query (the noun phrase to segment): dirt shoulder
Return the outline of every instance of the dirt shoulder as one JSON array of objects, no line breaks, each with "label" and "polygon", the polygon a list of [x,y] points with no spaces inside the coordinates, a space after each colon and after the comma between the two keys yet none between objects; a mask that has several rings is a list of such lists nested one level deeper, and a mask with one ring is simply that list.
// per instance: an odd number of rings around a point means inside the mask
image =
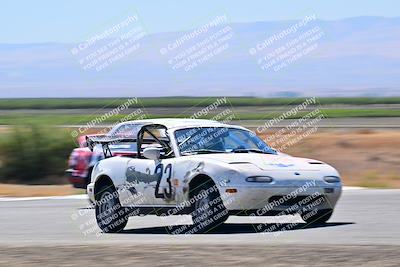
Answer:
[{"label": "dirt shoulder", "polygon": [[27,247],[12,247],[0,246],[0,265],[9,266],[93,266],[213,266],[240,266],[246,264],[253,266],[361,266],[400,266],[399,246],[322,246],[314,245],[256,246],[252,245],[238,246],[227,245],[229,246],[163,245],[151,246],[147,245],[135,246],[118,246],[118,250],[114,246],[96,245],[84,246],[80,245],[74,246],[48,246],[44,247],[35,245]]},{"label": "dirt shoulder", "polygon": [[290,147],[284,152],[289,154],[295,156],[317,159],[325,162],[333,166],[339,171],[342,176],[344,184],[348,186],[357,186],[377,188],[400,188],[400,131],[392,130],[334,130],[324,131],[320,130],[312,134]]},{"label": "dirt shoulder", "polygon": [[5,184],[0,184],[0,197],[27,197],[50,196],[62,196],[66,195],[79,194],[84,192],[84,190],[76,189],[69,185],[27,185]]}]

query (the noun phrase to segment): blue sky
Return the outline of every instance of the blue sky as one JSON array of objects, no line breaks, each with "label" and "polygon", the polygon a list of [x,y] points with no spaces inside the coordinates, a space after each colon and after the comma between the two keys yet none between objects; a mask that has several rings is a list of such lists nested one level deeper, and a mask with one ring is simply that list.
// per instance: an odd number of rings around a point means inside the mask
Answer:
[{"label": "blue sky", "polygon": [[378,16],[393,17],[400,16],[400,2],[396,0],[336,0],[332,1],[312,0],[237,1],[227,0],[178,1],[174,0],[164,1],[153,1],[149,0],[135,1],[120,0],[116,1],[86,0],[66,0],[62,1],[48,0],[25,1],[19,0],[1,0],[0,21],[2,28],[0,32],[0,43],[70,42],[82,41],[92,34],[113,24],[133,13],[137,13],[149,33],[186,30],[198,26],[202,22],[213,16],[225,13],[231,22],[246,22],[280,20],[297,19],[314,12],[320,19],[327,19],[331,20],[349,17],[364,16]]}]

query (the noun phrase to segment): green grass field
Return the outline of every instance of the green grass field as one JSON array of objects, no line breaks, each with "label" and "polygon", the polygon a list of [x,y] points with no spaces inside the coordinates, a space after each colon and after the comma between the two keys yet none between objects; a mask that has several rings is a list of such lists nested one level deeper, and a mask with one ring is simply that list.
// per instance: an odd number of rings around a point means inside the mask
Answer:
[{"label": "green grass field", "polygon": [[[104,114],[104,110],[115,108],[127,102],[127,98],[81,98],[55,99],[0,99],[0,125],[9,125],[41,123],[49,125],[69,125],[84,124]],[[400,97],[373,98],[369,97],[358,97],[356,98],[317,98],[315,109],[323,106],[323,113],[326,118],[365,117],[400,117],[400,108],[373,107],[373,104],[389,105],[394,104],[400,104]],[[240,97],[230,97],[225,101],[219,101],[219,106],[233,107],[235,114],[234,120],[264,120],[278,117],[282,112],[282,107],[293,106],[303,103],[307,98],[262,98]],[[133,109],[140,108],[168,108],[163,114],[158,114],[157,110],[149,114],[146,118],[161,118],[165,117],[180,118],[190,117],[194,108],[199,109],[215,103],[219,97],[164,97],[162,98],[139,98],[137,102],[131,100],[129,108]],[[119,114],[106,119],[103,123],[112,123],[120,121],[127,115]],[[257,107],[271,107],[270,112],[256,112]],[[300,112],[289,118],[298,118],[304,116],[305,112]],[[56,109],[66,109],[66,111],[58,111],[56,115],[51,111]],[[45,110],[45,112],[31,112],[22,110]],[[208,119],[212,118],[215,114],[200,117]],[[343,106],[338,107],[330,106],[335,104]],[[184,111],[179,115],[179,108]],[[243,107],[235,112],[235,108]],[[171,114],[167,111],[171,107]]]},{"label": "green grass field", "polygon": [[[19,125],[40,123],[50,125],[70,125],[85,124],[103,114],[79,115],[62,114],[56,115],[46,115],[40,114],[36,115],[26,114],[9,114],[0,116],[0,125]],[[400,110],[368,109],[352,109],[348,110],[338,109],[326,109],[321,112],[325,118],[366,117],[400,117]],[[235,113],[233,120],[264,120],[278,117],[281,113],[246,113],[245,114]],[[146,116],[149,118],[186,118],[190,117],[190,114],[164,114],[160,115],[156,114],[151,114]],[[122,114],[118,114],[107,119],[102,123],[111,123],[120,121],[126,116]],[[288,117],[294,119],[303,117],[307,112],[299,112],[294,116]],[[198,117],[200,118],[209,119],[213,117],[213,115]]]},{"label": "green grass field", "polygon": [[[114,108],[126,102],[128,98],[77,98],[53,99],[50,98],[46,99],[0,99],[0,109],[74,109],[97,108]],[[138,105],[131,105],[131,107],[181,107],[206,106],[215,102],[220,97],[164,97],[162,98],[138,98]],[[228,97],[226,106],[266,106],[293,105],[302,103],[307,98],[262,98],[240,97]],[[382,98],[366,97],[358,97],[354,98],[317,98],[317,103],[322,105],[337,104],[361,105],[378,104],[400,104],[400,97],[386,97]]]}]

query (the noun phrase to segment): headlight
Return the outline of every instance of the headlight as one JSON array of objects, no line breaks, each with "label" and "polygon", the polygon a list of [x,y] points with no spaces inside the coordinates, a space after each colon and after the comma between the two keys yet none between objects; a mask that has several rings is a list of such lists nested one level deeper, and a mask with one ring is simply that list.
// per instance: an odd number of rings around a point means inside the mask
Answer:
[{"label": "headlight", "polygon": [[340,178],[341,177],[333,176],[325,176],[324,179],[327,183],[337,183],[341,181]]},{"label": "headlight", "polygon": [[247,177],[246,180],[248,182],[254,182],[267,183],[271,183],[273,180],[273,178],[268,176],[250,176],[252,177]]}]

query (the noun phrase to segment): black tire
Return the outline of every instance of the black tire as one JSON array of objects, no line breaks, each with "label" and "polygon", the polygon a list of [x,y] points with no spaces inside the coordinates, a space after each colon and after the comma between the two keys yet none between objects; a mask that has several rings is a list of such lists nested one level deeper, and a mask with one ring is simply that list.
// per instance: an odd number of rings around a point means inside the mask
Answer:
[{"label": "black tire", "polygon": [[301,214],[302,219],[307,223],[313,225],[321,224],[325,223],[329,220],[332,215],[333,211],[332,209],[327,209],[323,210],[319,210],[313,213],[313,211],[308,212],[303,214]]},{"label": "black tire", "polygon": [[102,187],[96,195],[96,203],[95,207],[97,224],[101,230],[105,233],[114,233],[122,231],[125,227],[128,221],[128,215],[125,208],[122,207],[119,200],[116,192],[113,186],[109,186],[105,187]]},{"label": "black tire", "polygon": [[194,230],[193,233],[203,233],[208,231],[222,224],[227,220],[229,216],[228,211],[225,207],[218,191],[214,183],[207,183],[195,189],[191,195],[195,200],[192,206],[192,218],[194,226]]}]

